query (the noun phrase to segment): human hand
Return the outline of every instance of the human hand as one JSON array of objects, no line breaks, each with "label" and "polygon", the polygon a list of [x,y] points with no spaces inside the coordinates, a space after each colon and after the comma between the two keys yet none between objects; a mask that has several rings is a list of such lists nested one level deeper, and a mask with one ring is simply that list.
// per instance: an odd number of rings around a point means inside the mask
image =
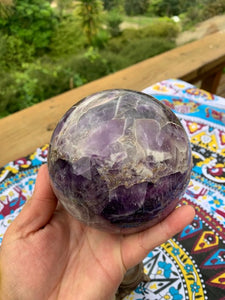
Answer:
[{"label": "human hand", "polygon": [[122,235],[112,234],[94,229],[83,224],[68,214],[58,202],[50,186],[48,171],[46,164],[39,169],[34,193],[32,197],[25,205],[21,212],[5,233],[0,252],[0,300],[7,300],[82,300],[106,300],[113,299],[126,271],[140,262],[152,249],[166,241],[180,231],[191,222],[194,216],[194,209],[190,206],[184,206],[177,209],[168,216],[165,220],[151,228],[139,233],[126,236]]}]

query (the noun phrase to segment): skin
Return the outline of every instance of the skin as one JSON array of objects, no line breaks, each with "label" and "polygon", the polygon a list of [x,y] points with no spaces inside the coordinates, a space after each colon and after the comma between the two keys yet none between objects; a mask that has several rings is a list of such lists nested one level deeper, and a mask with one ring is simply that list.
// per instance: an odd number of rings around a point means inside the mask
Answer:
[{"label": "skin", "polygon": [[94,229],[81,223],[69,215],[59,204],[50,186],[47,166],[43,165],[38,174],[34,193],[31,199],[27,202],[19,215],[9,227],[4,236],[0,252],[0,300],[55,300],[59,299],[66,300],[109,300],[113,299],[117,289],[126,271],[140,262],[152,249],[166,241],[180,231],[193,220],[195,212],[191,206],[184,206],[177,209],[168,216],[165,220],[151,228],[139,233],[125,236],[112,234]]}]

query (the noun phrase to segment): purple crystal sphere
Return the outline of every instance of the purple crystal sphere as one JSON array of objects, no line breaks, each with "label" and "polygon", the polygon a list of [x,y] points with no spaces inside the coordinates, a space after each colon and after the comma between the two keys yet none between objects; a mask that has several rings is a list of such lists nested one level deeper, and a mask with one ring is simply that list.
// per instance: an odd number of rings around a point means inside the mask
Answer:
[{"label": "purple crystal sphere", "polygon": [[161,221],[176,207],[190,179],[192,165],[190,144],[185,131],[176,115],[166,106],[151,96],[131,90],[116,89],[103,91],[87,97],[71,108],[62,118],[54,130],[50,144],[48,160],[50,179],[54,192],[67,211],[77,219],[90,226],[116,233],[131,233],[143,230]]}]

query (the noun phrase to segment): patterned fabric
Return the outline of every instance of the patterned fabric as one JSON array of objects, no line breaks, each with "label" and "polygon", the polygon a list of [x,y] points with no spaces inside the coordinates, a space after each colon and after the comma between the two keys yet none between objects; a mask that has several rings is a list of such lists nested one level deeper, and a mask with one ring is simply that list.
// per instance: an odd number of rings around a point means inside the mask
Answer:
[{"label": "patterned fabric", "polygon": [[[190,204],[195,207],[196,216],[192,223],[177,235],[152,251],[144,260],[145,271],[149,274],[151,281],[144,284],[140,284],[136,290],[124,299],[129,300],[160,300],[164,299],[171,300],[187,300],[192,299],[225,300],[225,126],[225,99],[209,93],[181,80],[170,79],[160,82],[144,90],[144,92],[152,95],[171,108],[180,119],[191,141],[193,156],[193,169],[190,183],[181,201],[181,205]],[[48,145],[36,149],[36,153],[9,163],[0,169],[0,242],[8,226],[20,211],[24,203],[32,194],[38,169],[47,159]]]}]

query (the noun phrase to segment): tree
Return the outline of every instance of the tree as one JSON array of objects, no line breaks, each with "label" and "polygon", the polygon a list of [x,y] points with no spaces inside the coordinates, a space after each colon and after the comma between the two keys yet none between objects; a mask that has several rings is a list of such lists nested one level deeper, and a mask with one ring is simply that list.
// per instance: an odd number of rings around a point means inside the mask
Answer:
[{"label": "tree", "polygon": [[85,45],[86,41],[86,39],[83,34],[82,29],[77,23],[76,19],[71,17],[68,17],[63,19],[57,27],[51,40],[51,42],[49,46],[50,48],[50,52],[51,56],[58,57],[68,56],[77,54],[82,51]]},{"label": "tree", "polygon": [[34,46],[37,51],[47,48],[49,44],[57,22],[56,16],[53,10],[48,2],[44,0],[20,0],[15,3],[13,14],[4,20],[0,17],[0,29],[2,33],[11,36],[15,36],[20,39],[25,43]]},{"label": "tree", "polygon": [[149,0],[125,0],[124,4],[124,8],[127,15],[134,15],[145,14],[143,13],[147,12],[149,5]]},{"label": "tree", "polygon": [[76,14],[77,14],[80,25],[83,30],[86,37],[89,45],[92,45],[94,37],[97,35],[98,31],[102,28],[103,14],[103,5],[102,1],[98,0],[81,0],[77,3],[76,10]]},{"label": "tree", "polygon": [[56,3],[57,3],[57,7],[59,12],[59,16],[61,20],[62,19],[64,14],[65,10],[71,7],[73,2],[73,0],[57,0]]},{"label": "tree", "polygon": [[199,7],[198,2],[201,2],[203,4],[204,1],[200,0],[201,1],[197,0],[191,0],[193,1],[187,0],[179,0],[179,14],[181,13],[185,13],[189,8],[192,9],[192,8],[196,8],[198,9]]},{"label": "tree", "polygon": [[116,36],[120,35],[121,32],[120,28],[120,24],[121,24],[123,20],[121,14],[119,14],[118,10],[114,9],[113,9],[109,11],[107,15],[107,26],[110,33],[112,37],[116,37]]},{"label": "tree", "polygon": [[191,9],[197,7],[195,6],[199,6],[198,2],[204,3],[203,2],[207,0],[191,0],[193,1],[187,0],[150,0],[149,11],[151,13],[154,15],[161,16],[169,16],[169,17],[178,15],[185,12],[190,8]]},{"label": "tree", "polygon": [[[150,11],[154,14],[158,16],[166,16],[164,15],[171,17],[169,16],[179,15],[180,11],[180,4],[178,0],[151,0],[150,5]],[[185,0],[184,1],[185,3]]]},{"label": "tree", "polygon": [[208,19],[213,17],[217,15],[223,14],[225,11],[225,4],[224,0],[216,0],[214,1],[206,1],[208,2],[204,7],[202,13],[202,19]]},{"label": "tree", "polygon": [[12,9],[14,5],[13,0],[0,0],[0,18],[3,18],[4,19],[10,16],[12,12]]},{"label": "tree", "polygon": [[104,8],[106,10],[111,10],[116,8],[120,6],[121,2],[120,0],[103,0]]},{"label": "tree", "polygon": [[34,54],[35,50],[33,46],[25,43],[22,40],[15,36],[3,35],[0,34],[0,69],[8,71],[8,70],[16,68],[20,68],[23,64],[25,62],[29,62],[33,60],[34,58]]}]

